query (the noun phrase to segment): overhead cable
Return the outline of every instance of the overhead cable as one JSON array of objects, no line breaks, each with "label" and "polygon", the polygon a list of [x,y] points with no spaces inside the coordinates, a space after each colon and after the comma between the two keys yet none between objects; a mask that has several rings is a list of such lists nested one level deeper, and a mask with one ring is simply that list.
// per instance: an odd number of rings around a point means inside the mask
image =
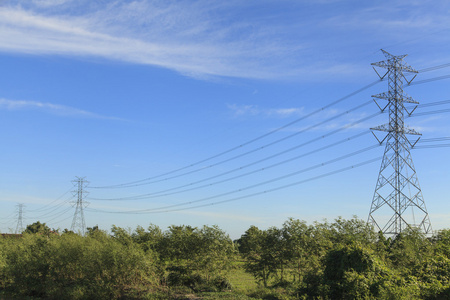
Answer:
[{"label": "overhead cable", "polygon": [[206,204],[203,204],[186,208],[178,208],[167,210],[151,211],[145,210],[130,212],[117,211],[115,212],[111,211],[107,211],[95,209],[89,209],[89,211],[96,212],[104,213],[123,214],[141,214],[164,213],[173,212],[204,207],[221,204],[225,203],[244,199],[270,193],[276,191],[288,188],[294,186],[298,185],[323,178],[337,174],[360,167],[371,163],[379,161],[382,157],[378,157],[376,158],[370,159],[357,164],[346,167],[333,171],[299,181],[291,183],[270,189],[229,199],[214,202]]},{"label": "overhead cable", "polygon": [[443,148],[450,147],[450,144],[436,144],[434,145],[423,145],[415,146],[411,149],[420,149],[437,148]]},{"label": "overhead cable", "polygon": [[432,78],[416,81],[411,82],[413,83],[408,84],[408,86],[411,86],[420,84],[427,83],[431,82],[445,79],[449,79],[450,77],[450,75],[442,75],[444,76],[440,76]]},{"label": "overhead cable", "polygon": [[[350,125],[342,127],[325,135],[319,137],[281,152],[248,164],[217,175],[183,185],[156,192],[132,196],[116,198],[89,198],[92,200],[108,200],[112,201],[131,200],[137,200],[154,198],[166,196],[213,186],[214,185],[226,182],[260,172],[268,170],[272,168],[319,152],[336,146],[362,136],[371,132],[369,131],[365,131],[344,139],[296,156],[268,166],[262,167],[258,169],[242,174],[222,180],[199,186],[195,187],[191,186],[238,171],[240,171],[246,168],[288,152],[294,150],[330,135],[336,133],[352,126],[358,122],[355,122]],[[190,187],[190,188],[175,192],[170,192],[186,187]],[[378,113],[362,119],[366,120],[374,116],[380,114]]]},{"label": "overhead cable", "polygon": [[[28,208],[27,212],[38,212],[44,210],[46,210],[46,206],[47,207],[51,205],[59,200],[69,193],[72,189],[71,187],[70,189],[65,192],[61,195],[51,202],[43,206],[33,210],[29,210]],[[54,207],[49,207],[52,208]]]},{"label": "overhead cable", "polygon": [[316,128],[350,113],[370,104],[373,101],[369,100],[344,112],[341,113],[322,121],[303,129],[264,145],[234,156],[230,158],[223,160],[213,164],[196,169],[176,175],[171,176],[160,179],[145,182],[126,186],[114,187],[117,188],[125,188],[134,187],[151,184],[157,183],[177,178],[199,172],[225,163],[248,155],[257,152],[284,141]]},{"label": "overhead cable", "polygon": [[137,184],[147,181],[166,176],[192,167],[206,162],[242,148],[243,147],[253,143],[284,129],[297,123],[321,112],[349,98],[375,85],[382,80],[377,80],[353,92],[330,103],[308,114],[290,122],[285,125],[259,136],[239,145],[204,159],[200,160],[196,162],[174,170],[150,177],[143,179],[120,184],[101,186],[92,186],[89,188],[115,188],[131,186]]},{"label": "overhead cable", "polygon": [[241,192],[278,181],[310,171],[354,156],[368,151],[376,148],[381,146],[378,142],[377,144],[370,146],[339,157],[318,164],[284,175],[268,180],[248,186],[231,191],[211,196],[196,200],[161,207],[150,209],[121,212],[122,213],[148,212],[151,211],[162,210],[175,207],[183,206],[206,201],[233,194]]},{"label": "overhead cable", "polygon": [[420,73],[422,73],[432,71],[443,68],[450,67],[450,63],[445,63],[447,64],[443,64],[431,67],[425,68],[417,71]]}]

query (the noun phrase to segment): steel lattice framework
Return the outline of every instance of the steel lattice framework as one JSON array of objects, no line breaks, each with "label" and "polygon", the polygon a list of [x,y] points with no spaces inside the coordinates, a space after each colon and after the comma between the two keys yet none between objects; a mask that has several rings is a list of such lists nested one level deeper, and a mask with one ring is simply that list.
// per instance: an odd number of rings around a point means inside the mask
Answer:
[{"label": "steel lattice framework", "polygon": [[85,189],[89,182],[85,180],[85,177],[76,177],[76,179],[72,181],[77,189],[72,192],[77,196],[76,208],[73,219],[71,227],[72,231],[81,233],[84,236],[86,228],[85,222],[84,213],[84,205],[88,203],[82,201],[87,194]]},{"label": "steel lattice framework", "polygon": [[[373,224],[376,229],[389,236],[395,236],[407,228],[418,228],[426,234],[430,234],[432,230],[429,218],[411,155],[410,150],[417,142],[421,134],[405,126],[404,119],[405,114],[411,115],[419,103],[404,93],[403,88],[403,79],[409,84],[415,77],[408,81],[403,73],[419,73],[403,61],[405,55],[395,56],[383,50],[386,60],[371,64],[377,67],[387,69],[386,73],[382,76],[374,68],[381,80],[388,76],[388,92],[372,96],[375,102],[382,111],[389,110],[389,123],[370,129],[380,131],[387,132],[386,136],[381,140],[374,134],[380,143],[387,141],[370,210],[368,222]],[[418,137],[413,144],[405,135],[414,135]],[[388,104],[384,107],[379,105],[377,99],[387,100]],[[410,110],[405,107],[404,103],[413,104]]]},{"label": "steel lattice framework", "polygon": [[18,209],[18,219],[16,228],[15,233],[16,234],[22,233],[24,229],[23,226],[23,210],[24,204],[19,204],[17,205]]}]

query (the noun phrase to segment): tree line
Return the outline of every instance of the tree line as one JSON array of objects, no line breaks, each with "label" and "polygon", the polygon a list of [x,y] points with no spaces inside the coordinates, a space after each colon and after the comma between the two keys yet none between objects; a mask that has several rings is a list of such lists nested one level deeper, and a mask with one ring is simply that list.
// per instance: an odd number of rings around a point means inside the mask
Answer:
[{"label": "tree line", "polygon": [[[228,295],[235,295],[235,299],[450,299],[450,230],[442,230],[428,238],[416,230],[410,228],[394,238],[388,238],[376,232],[365,222],[356,218],[348,220],[339,218],[330,223],[326,221],[309,224],[301,220],[289,219],[279,228],[273,227],[264,230],[252,225],[238,240],[232,241],[226,232],[216,226],[193,227],[184,225],[170,227],[164,231],[154,224],[144,228],[139,226],[133,230],[113,226],[108,234],[97,227],[89,228],[84,236],[65,230],[60,233],[39,222],[29,225],[21,238],[0,238],[0,288],[3,295],[52,299],[173,299],[180,294],[222,291]],[[252,275],[259,286],[258,290],[248,291],[239,291],[234,288],[230,280],[240,267]]]},{"label": "tree line", "polygon": [[427,237],[417,230],[410,228],[393,238],[386,238],[383,234],[375,232],[371,226],[355,217],[349,220],[338,218],[332,223],[325,222],[308,225],[301,220],[290,219],[280,228],[273,227],[266,230],[261,230],[254,226],[250,227],[238,241],[240,253],[245,260],[245,268],[249,272],[266,287],[280,286],[285,288],[284,294],[289,294],[295,299],[450,299],[450,230],[441,230],[432,237]]}]

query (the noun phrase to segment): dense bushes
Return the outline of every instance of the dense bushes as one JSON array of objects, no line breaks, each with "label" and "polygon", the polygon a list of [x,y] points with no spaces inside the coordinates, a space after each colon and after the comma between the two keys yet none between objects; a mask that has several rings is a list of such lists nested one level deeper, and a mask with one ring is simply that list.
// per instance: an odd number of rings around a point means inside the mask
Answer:
[{"label": "dense bushes", "polygon": [[430,238],[413,229],[407,230],[393,239],[387,239],[381,234],[376,233],[365,222],[355,218],[348,220],[339,218],[332,223],[325,222],[308,225],[303,221],[288,219],[281,228],[272,227],[264,230],[251,226],[236,243],[232,242],[226,233],[216,226],[205,226],[201,228],[186,226],[170,226],[165,232],[153,224],[146,229],[139,227],[133,231],[113,226],[109,235],[95,227],[89,229],[85,237],[66,230],[61,235],[53,232],[43,224],[31,224],[22,238],[0,238],[0,287],[3,293],[21,298],[25,296],[49,299],[175,299],[177,294],[230,291],[235,268],[241,266],[260,283],[260,288],[246,291],[247,297],[239,291],[227,295],[230,299],[292,299],[450,299],[450,230],[443,230]]},{"label": "dense bushes", "polygon": [[156,288],[157,284],[155,273],[155,261],[151,252],[144,252],[141,248],[134,244],[127,246],[121,245],[101,231],[92,236],[84,237],[74,234],[55,235],[50,237],[34,234],[25,234],[22,239],[12,240],[3,243],[3,250],[7,252],[5,268],[3,268],[4,276],[8,279],[4,284],[5,289],[18,295],[25,295],[43,297],[53,299],[111,299],[118,298],[128,295],[139,295],[140,291]]},{"label": "dense bushes", "polygon": [[344,220],[340,218],[333,223],[317,223],[309,226],[298,220],[291,219],[284,223],[281,229],[273,227],[266,230],[261,230],[253,226],[238,240],[240,252],[245,259],[245,269],[265,286],[274,288],[285,287],[285,299],[344,299],[450,299],[450,231],[444,230],[431,238],[427,238],[418,231],[413,229],[406,230],[392,240],[374,232],[372,228],[359,219]]},{"label": "dense bushes", "polygon": [[[225,276],[236,254],[233,243],[225,233],[216,226],[211,227],[205,226],[200,229],[187,226],[172,226],[165,233],[152,224],[147,231],[140,226],[133,232],[113,225],[111,236],[95,228],[90,228],[86,237],[67,231],[60,235],[48,231],[36,230],[31,233],[25,233],[21,239],[0,239],[0,280],[2,289],[12,295],[40,297],[48,299],[80,299],[157,298],[158,293],[163,298],[167,296],[167,284],[173,288],[182,287],[195,291],[206,290],[218,291],[231,288]],[[39,224],[29,228],[43,228]]]},{"label": "dense bushes", "polygon": [[226,233],[216,226],[209,227],[205,226],[200,229],[187,226],[170,226],[168,231],[163,235],[160,241],[161,259],[165,264],[169,272],[168,277],[168,284],[172,286],[181,285],[188,286],[195,291],[202,290],[219,290],[229,288],[225,278],[235,258],[237,253],[233,243]]}]

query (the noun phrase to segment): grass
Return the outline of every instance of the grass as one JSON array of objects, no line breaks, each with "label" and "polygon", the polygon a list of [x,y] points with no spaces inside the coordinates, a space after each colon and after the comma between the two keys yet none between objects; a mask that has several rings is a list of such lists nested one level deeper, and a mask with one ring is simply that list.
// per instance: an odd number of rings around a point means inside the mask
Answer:
[{"label": "grass", "polygon": [[244,261],[236,261],[234,264],[234,268],[230,274],[229,274],[228,278],[232,286],[234,291],[246,294],[249,292],[256,290],[259,286],[252,275],[244,271]]},{"label": "grass", "polygon": [[261,293],[261,286],[257,284],[254,277],[250,274],[245,272],[244,267],[244,262],[239,260],[233,263],[233,268],[230,272],[227,277],[228,281],[232,284],[232,291],[215,292],[211,292],[185,293],[178,293],[178,297],[175,299],[184,300],[219,300],[223,299],[232,300],[260,300],[263,298],[257,297],[252,297],[248,295]]}]

